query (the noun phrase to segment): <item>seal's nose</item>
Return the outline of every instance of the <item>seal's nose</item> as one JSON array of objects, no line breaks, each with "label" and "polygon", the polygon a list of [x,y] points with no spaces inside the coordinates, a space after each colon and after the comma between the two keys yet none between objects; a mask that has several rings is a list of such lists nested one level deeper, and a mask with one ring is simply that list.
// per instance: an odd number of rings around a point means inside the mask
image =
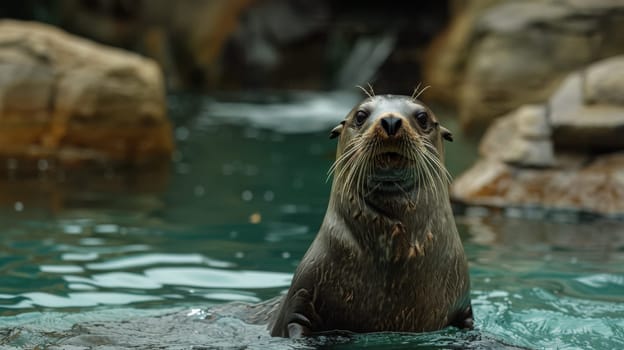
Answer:
[{"label": "seal's nose", "polygon": [[381,125],[386,132],[388,136],[393,136],[398,132],[401,127],[402,123],[402,119],[397,117],[392,116],[389,116],[381,118]]}]

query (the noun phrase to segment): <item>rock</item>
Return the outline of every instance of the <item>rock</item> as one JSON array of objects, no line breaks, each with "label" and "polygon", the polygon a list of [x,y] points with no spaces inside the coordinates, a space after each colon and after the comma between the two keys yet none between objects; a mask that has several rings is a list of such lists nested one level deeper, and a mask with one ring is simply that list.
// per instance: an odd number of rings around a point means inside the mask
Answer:
[{"label": "rock", "polygon": [[39,23],[4,20],[0,22],[0,159],[7,159],[9,168],[30,160],[47,159],[46,164],[71,164],[87,162],[107,162],[134,165],[170,160],[173,146],[170,123],[167,118],[162,74],[154,61],[117,49],[107,47],[73,36],[53,27]]},{"label": "rock", "polygon": [[548,139],[551,134],[551,128],[548,122],[545,105],[526,105],[516,110],[515,117],[519,135],[528,139]]},{"label": "rock", "polygon": [[471,0],[463,2],[463,6],[456,10],[447,29],[437,36],[426,51],[423,70],[424,82],[432,87],[428,93],[429,98],[449,104],[456,104],[458,100],[457,87],[462,84],[467,58],[467,53],[472,43],[472,39],[476,34],[477,28],[476,24],[484,10],[500,2],[500,0]]},{"label": "rock", "polygon": [[480,160],[469,170],[457,179],[452,188],[452,196],[453,200],[474,205],[501,207],[533,207],[590,212],[610,216],[624,216],[624,151],[592,159],[578,155],[574,162],[566,167],[546,169],[524,168],[489,159]]},{"label": "rock", "polygon": [[[450,28],[471,34],[463,37],[464,42],[449,41],[438,45],[439,59],[431,62],[425,69],[430,82],[443,82],[443,86],[433,86],[437,89],[455,92],[462,125],[467,131],[481,131],[495,118],[506,113],[523,104],[544,102],[556,89],[568,73],[584,66],[588,63],[607,57],[624,53],[624,7],[621,1],[605,0],[585,1],[573,0],[551,1],[531,1],[514,0],[501,2],[489,7],[481,7],[482,11],[476,14],[469,11],[459,15],[477,19],[469,21],[473,26],[456,27]],[[442,73],[441,65],[448,61],[457,62],[453,68]],[[443,54],[466,55],[463,59],[444,58]],[[445,77],[450,70],[457,77]],[[458,94],[456,86],[461,86]]]},{"label": "rock", "polygon": [[[113,45],[131,48],[156,59],[165,70],[169,85],[175,88],[201,87],[227,89],[244,87],[249,88],[266,85],[266,81],[274,80],[279,69],[298,69],[298,72],[307,73],[312,67],[310,57],[324,59],[323,51],[316,46],[300,45],[296,46],[296,64],[282,64],[285,59],[284,47],[318,33],[326,21],[327,1],[285,0],[257,1],[253,0],[214,0],[172,1],[164,0],[138,1],[102,0],[95,1],[67,0],[59,3],[61,25],[69,30]],[[299,65],[304,59],[307,64]],[[297,75],[293,75],[290,84]]]},{"label": "rock", "polygon": [[406,2],[398,6],[387,7],[380,2],[313,0],[204,0],[182,1],[157,0],[143,1],[113,0],[66,0],[46,6],[49,2],[36,2],[50,13],[57,13],[58,21],[63,28],[98,41],[134,50],[156,59],[163,67],[169,88],[197,88],[223,90],[259,89],[318,90],[347,88],[351,90],[357,85],[373,83],[377,92],[402,91],[409,95],[420,80],[419,69],[425,47],[448,21],[449,2]]},{"label": "rock", "polygon": [[550,139],[551,131],[550,126],[547,121],[546,108],[541,105],[526,105],[495,121],[485,134],[480,146],[480,154],[484,157],[522,166],[533,167],[544,167],[553,166],[555,162],[552,143]]},{"label": "rock", "polygon": [[584,102],[589,105],[601,104],[608,105],[614,105],[624,107],[624,72],[624,56],[616,56],[592,65],[586,70],[584,87],[583,91],[585,94]]},{"label": "rock", "polygon": [[553,129],[553,140],[558,148],[580,151],[611,151],[624,149],[624,98],[624,56],[619,56],[594,63],[584,70],[570,75],[564,82],[559,89],[549,100],[550,118]]},{"label": "rock", "polygon": [[567,209],[590,212],[610,216],[624,216],[624,137],[624,104],[619,100],[624,92],[624,56],[619,56],[594,63],[587,68],[570,74],[559,89],[550,99],[547,107],[543,105],[531,105],[522,107],[496,120],[486,132],[480,146],[481,159],[470,169],[459,177],[452,187],[453,200],[469,204],[502,207],[532,206],[553,209]]}]

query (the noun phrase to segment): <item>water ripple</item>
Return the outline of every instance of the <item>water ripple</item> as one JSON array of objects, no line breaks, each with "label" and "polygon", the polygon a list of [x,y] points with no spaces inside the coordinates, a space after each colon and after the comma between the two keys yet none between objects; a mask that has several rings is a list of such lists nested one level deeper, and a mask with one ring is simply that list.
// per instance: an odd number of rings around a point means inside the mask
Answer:
[{"label": "water ripple", "polygon": [[611,288],[624,287],[624,276],[620,275],[606,274],[597,274],[576,278],[576,281],[593,288]]},{"label": "water ripple", "polygon": [[205,264],[209,266],[223,268],[232,267],[234,264],[205,257],[199,254],[165,254],[155,253],[153,254],[146,254],[142,255],[128,256],[108,261],[87,264],[87,268],[94,270],[117,270],[140,267],[161,264]]},{"label": "water ripple", "polygon": [[75,292],[69,293],[65,296],[55,295],[50,293],[38,292],[33,292],[29,293],[24,293],[20,295],[23,299],[14,304],[3,304],[1,307],[11,309],[26,309],[34,307],[66,308],[69,307],[89,307],[103,305],[125,305],[133,303],[144,302],[148,301],[161,300],[161,298],[153,295],[138,295],[125,293],[109,292]]},{"label": "water ripple", "polygon": [[207,288],[227,288],[254,289],[265,288],[286,287],[290,285],[292,275],[284,273],[240,270],[238,271],[230,271],[207,268],[182,268],[169,267],[165,268],[159,268],[149,269],[145,271],[145,275],[152,280],[165,285],[170,285],[185,286]]},{"label": "water ripple", "polygon": [[77,276],[65,276],[64,278],[67,282],[74,283],[80,283],[89,285],[93,285],[104,288],[122,288],[145,289],[157,289],[162,287],[162,284],[154,281],[140,274],[125,272],[111,272],[113,273],[98,274],[94,275],[90,278]]}]

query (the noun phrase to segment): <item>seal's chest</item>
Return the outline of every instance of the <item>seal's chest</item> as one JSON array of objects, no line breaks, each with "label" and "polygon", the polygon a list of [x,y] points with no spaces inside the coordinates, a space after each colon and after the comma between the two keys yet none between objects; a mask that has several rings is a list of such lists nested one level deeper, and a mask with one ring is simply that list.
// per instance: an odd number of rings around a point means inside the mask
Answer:
[{"label": "seal's chest", "polygon": [[[317,285],[315,306],[324,322],[324,327],[328,329],[339,329],[357,332],[390,331],[415,331],[425,322],[429,326],[431,320],[424,320],[422,315],[430,308],[423,294],[429,293],[431,288],[441,288],[436,281],[427,281],[427,276],[415,270],[414,266],[407,266],[403,264],[394,264],[376,265],[370,259],[364,263],[360,260],[358,265],[345,264],[339,269],[335,267],[319,280],[324,282]],[[444,305],[443,309],[449,306]]]},{"label": "seal's chest", "polygon": [[357,332],[401,331],[412,332],[438,329],[447,323],[446,314],[436,314],[447,307],[432,309],[433,303],[429,303],[427,298],[418,295],[416,285],[407,290],[407,284],[398,282],[394,284],[396,288],[392,290],[392,283],[388,285],[374,282],[368,285],[352,288],[344,287],[332,288],[323,292],[323,300],[317,298],[317,306],[320,316],[325,322],[324,327],[330,329],[347,330]]}]

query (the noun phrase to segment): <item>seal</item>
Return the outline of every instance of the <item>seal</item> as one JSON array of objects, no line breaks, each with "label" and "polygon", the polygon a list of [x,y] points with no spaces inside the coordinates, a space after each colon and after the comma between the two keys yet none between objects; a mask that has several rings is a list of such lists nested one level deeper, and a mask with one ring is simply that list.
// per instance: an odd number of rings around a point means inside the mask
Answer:
[{"label": "seal", "polygon": [[450,178],[443,164],[443,139],[452,141],[452,134],[440,124],[431,110],[413,96],[391,95],[370,96],[354,107],[342,122],[332,130],[330,138],[339,137],[336,159],[329,172],[334,177],[327,211],[318,233],[296,270],[290,287],[269,325],[272,336],[296,337],[337,330],[356,332],[421,332],[438,330],[451,325],[461,328],[473,328],[473,318],[469,293],[470,285],[467,262],[451,209],[448,193]]}]

